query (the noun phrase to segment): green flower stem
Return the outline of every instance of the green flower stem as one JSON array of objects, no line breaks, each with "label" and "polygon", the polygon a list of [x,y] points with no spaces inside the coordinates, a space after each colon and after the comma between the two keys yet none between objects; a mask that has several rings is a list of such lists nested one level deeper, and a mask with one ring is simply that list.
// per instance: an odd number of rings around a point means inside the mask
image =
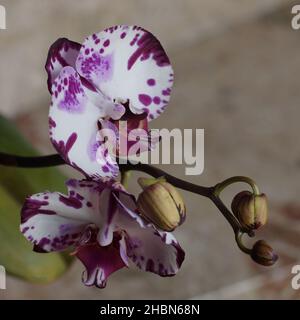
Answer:
[{"label": "green flower stem", "polygon": [[220,183],[218,183],[215,187],[215,195],[218,196],[219,196],[222,191],[227,187],[232,184],[240,182],[243,182],[249,184],[252,189],[254,195],[259,195],[260,193],[258,187],[254,181],[251,178],[242,176],[236,176],[229,178]]},{"label": "green flower stem", "polygon": [[121,174],[121,183],[126,189],[128,186],[129,180],[131,176],[131,171],[129,170],[125,171],[124,170]]},{"label": "green flower stem", "polygon": [[[130,171],[139,171],[150,175],[155,178],[164,177],[166,181],[178,188],[209,198],[221,212],[233,229],[238,247],[247,254],[251,254],[251,250],[245,247],[242,242],[242,235],[247,232],[250,237],[254,235],[253,233],[243,229],[238,221],[221,200],[219,196],[222,191],[228,186],[234,183],[243,182],[250,184],[254,194],[259,194],[259,190],[255,183],[252,179],[246,177],[238,176],[227,179],[222,182],[217,184],[213,187],[206,187],[194,184],[175,177],[167,173],[160,169],[147,164],[137,163],[133,164],[129,163],[127,164],[120,164],[119,167],[122,174],[121,182],[126,185],[130,176]],[[28,168],[36,168],[54,166],[66,164],[64,160],[57,154],[38,157],[27,157],[12,155],[4,153],[0,153],[0,164],[10,166]]]},{"label": "green flower stem", "polygon": [[237,232],[235,235],[236,242],[241,251],[249,255],[251,255],[252,249],[247,248],[243,243],[242,241],[243,233],[241,232]]}]

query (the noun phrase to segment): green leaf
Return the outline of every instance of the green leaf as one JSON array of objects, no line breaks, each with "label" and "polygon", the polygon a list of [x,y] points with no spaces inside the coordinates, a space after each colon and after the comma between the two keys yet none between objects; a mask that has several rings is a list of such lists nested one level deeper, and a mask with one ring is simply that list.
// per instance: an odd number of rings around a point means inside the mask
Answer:
[{"label": "green leaf", "polygon": [[[10,167],[6,167],[0,166],[0,183],[18,200],[23,202],[25,197],[29,195],[43,191],[56,191],[65,192],[65,182],[66,178],[57,168],[29,168],[29,169]],[[23,138],[21,133],[17,130],[13,124],[5,118],[0,116],[0,151],[18,155],[29,156],[35,156],[40,154]],[[44,128],[48,131],[48,126]]]},{"label": "green leaf", "polygon": [[[7,272],[21,277],[30,281],[41,282],[48,282],[53,280],[65,271],[67,267],[74,259],[66,253],[52,253],[46,254],[36,253],[32,251],[32,245],[24,237],[19,230],[20,220],[20,213],[21,207],[26,197],[33,194],[45,191],[53,191],[66,192],[65,182],[66,178],[57,168],[49,168],[29,169],[0,166],[0,252],[0,263],[6,267]],[[0,116],[0,151],[18,155],[29,156],[35,156],[39,154],[23,137],[12,122]],[[44,130],[48,130],[47,125]]]},{"label": "green leaf", "polygon": [[14,275],[31,282],[40,283],[47,283],[54,280],[65,272],[67,268],[67,263],[61,255],[56,253],[48,253],[46,254],[36,253],[32,251],[32,246],[19,231],[20,221],[20,205],[10,195],[4,188],[0,186],[0,265],[4,266],[6,270],[9,274]]}]

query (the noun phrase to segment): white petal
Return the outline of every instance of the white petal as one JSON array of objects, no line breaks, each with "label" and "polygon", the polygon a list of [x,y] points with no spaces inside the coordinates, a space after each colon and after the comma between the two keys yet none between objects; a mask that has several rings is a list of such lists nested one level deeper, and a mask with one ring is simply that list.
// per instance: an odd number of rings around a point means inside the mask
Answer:
[{"label": "white petal", "polygon": [[52,103],[49,114],[50,138],[55,148],[59,152],[66,162],[82,172],[87,176],[97,179],[100,177],[112,177],[118,175],[118,167],[116,162],[109,154],[105,152],[105,148],[97,141],[98,123],[98,119],[103,116],[105,111],[94,104],[90,98],[94,93],[82,84],[81,80],[77,72],[72,67],[65,67],[53,83]]},{"label": "white petal", "polygon": [[173,80],[173,71],[168,57],[157,38],[149,32],[137,26],[115,26],[88,37],[83,44],[76,62],[76,69],[81,75],[89,81],[105,95],[114,100],[126,102],[128,100],[132,112],[137,113],[148,112],[148,121],[156,118],[162,113],[169,101]]}]

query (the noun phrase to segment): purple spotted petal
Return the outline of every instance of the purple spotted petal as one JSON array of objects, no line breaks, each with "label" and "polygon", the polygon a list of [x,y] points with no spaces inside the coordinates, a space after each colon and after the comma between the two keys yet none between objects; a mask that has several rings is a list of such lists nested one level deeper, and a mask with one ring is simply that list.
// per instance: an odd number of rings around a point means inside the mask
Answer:
[{"label": "purple spotted petal", "polygon": [[126,261],[125,263],[122,257],[124,255],[121,240],[118,235],[114,237],[113,242],[109,245],[104,247],[99,245],[97,242],[79,247],[76,254],[77,258],[81,260],[84,265],[86,269],[83,275],[83,281],[85,285],[90,286],[95,286],[99,288],[103,288],[106,286],[106,282],[109,275],[118,270],[126,266]]},{"label": "purple spotted petal", "polygon": [[97,105],[98,97],[105,99],[98,94],[96,98],[94,93],[82,84],[81,80],[77,72],[72,67],[64,67],[54,82],[52,88],[53,89],[52,100],[49,115],[50,138],[54,146],[66,162],[82,172],[87,176],[96,179],[100,177],[112,177],[118,175],[118,167],[114,157],[107,153],[105,147],[99,143],[97,138],[98,126],[98,119],[107,115],[104,108],[105,104]]},{"label": "purple spotted petal", "polygon": [[54,193],[47,192],[34,195],[26,199],[21,214],[21,230],[25,237],[34,244],[37,249],[45,251],[54,251],[63,250],[70,246],[75,245],[83,236],[88,225],[92,224],[99,227],[103,221],[99,211],[100,203],[100,195],[107,186],[106,182],[96,182],[84,180],[80,181],[73,179],[66,182],[68,189],[68,195],[54,192]]},{"label": "purple spotted petal", "polygon": [[[80,204],[67,198],[63,200],[65,203],[61,202],[59,194],[44,194],[39,194],[32,196],[26,200],[22,210],[22,219],[21,230],[25,237],[39,248],[45,251],[58,251],[63,250],[70,246],[74,245],[79,239],[84,228],[87,223],[86,221],[78,220],[65,216],[65,212],[67,209],[70,214],[70,211],[76,212],[75,208],[71,209],[70,205],[77,206]],[[51,203],[47,200],[43,200],[44,196],[50,198]],[[77,217],[75,213],[73,217]]]},{"label": "purple spotted petal", "polygon": [[63,67],[68,66],[75,67],[75,62],[79,53],[81,46],[80,44],[69,40],[65,38],[60,38],[52,44],[49,50],[47,59],[45,67],[48,75],[48,88],[51,94],[52,90],[52,85],[54,81],[60,72]]},{"label": "purple spotted petal", "polygon": [[152,225],[143,220],[141,216],[138,215],[134,199],[122,194],[117,200],[121,209],[118,218],[115,222],[115,225],[122,229],[124,229],[126,233],[125,240],[127,247],[127,255],[141,270],[152,272],[162,276],[172,276],[176,274],[180,268],[184,259],[185,255],[183,250],[172,233],[164,232],[156,230]]},{"label": "purple spotted petal", "polygon": [[129,100],[129,107],[135,114],[146,112],[148,113],[148,121],[156,118],[162,113],[169,101],[173,80],[173,71],[168,57],[158,40],[149,32],[137,26],[115,26],[88,37],[83,44],[76,62],[76,68],[80,75],[86,79],[96,87],[101,92],[112,100],[124,103]]},{"label": "purple spotted petal", "polygon": [[177,241],[173,234],[165,232],[158,232],[152,228],[142,229],[136,227],[126,229],[127,235],[125,238],[127,245],[127,255],[141,270],[152,272],[164,277],[169,276],[174,276],[179,270],[185,258],[185,253]]}]

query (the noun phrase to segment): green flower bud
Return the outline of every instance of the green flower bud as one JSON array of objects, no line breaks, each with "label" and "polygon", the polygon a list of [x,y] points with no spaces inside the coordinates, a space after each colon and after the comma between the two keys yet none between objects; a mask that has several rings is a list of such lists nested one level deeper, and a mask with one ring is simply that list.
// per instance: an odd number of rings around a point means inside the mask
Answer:
[{"label": "green flower bud", "polygon": [[231,208],[233,213],[239,221],[244,228],[251,229],[257,229],[262,226],[266,224],[268,215],[267,199],[265,194],[255,195],[248,191],[242,191],[235,196],[232,202]]},{"label": "green flower bud", "polygon": [[171,231],[184,222],[186,215],[186,209],[185,204],[180,194],[176,189],[176,188],[169,183],[159,179],[150,183],[146,183],[147,179],[142,178],[138,181],[144,188],[143,192],[141,192],[138,198],[137,203],[138,208],[142,216],[147,220],[154,224],[158,228],[165,231]]},{"label": "green flower bud", "polygon": [[264,240],[258,240],[254,245],[252,249],[251,256],[251,257],[255,262],[261,265],[268,266],[272,266],[278,259],[278,255],[273,251],[272,247],[267,244]]}]

